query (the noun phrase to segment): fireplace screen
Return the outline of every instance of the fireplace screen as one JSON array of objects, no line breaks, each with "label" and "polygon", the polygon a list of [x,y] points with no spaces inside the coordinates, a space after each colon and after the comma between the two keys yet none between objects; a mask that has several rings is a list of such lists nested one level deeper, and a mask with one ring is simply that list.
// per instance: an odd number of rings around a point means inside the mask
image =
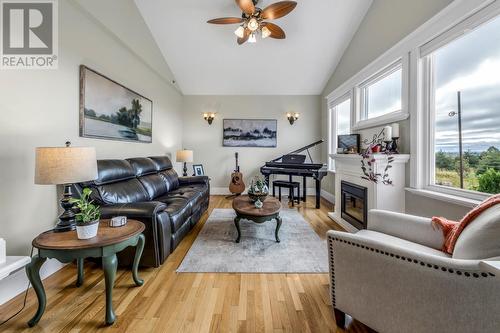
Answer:
[{"label": "fireplace screen", "polygon": [[343,181],[341,183],[341,217],[355,227],[359,229],[366,229],[367,223],[367,188]]}]

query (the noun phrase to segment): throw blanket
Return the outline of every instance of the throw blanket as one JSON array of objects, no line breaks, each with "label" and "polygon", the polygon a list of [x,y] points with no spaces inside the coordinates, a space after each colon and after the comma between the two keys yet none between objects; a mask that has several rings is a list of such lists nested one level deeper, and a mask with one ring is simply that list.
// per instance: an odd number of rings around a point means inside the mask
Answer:
[{"label": "throw blanket", "polygon": [[490,197],[475,207],[462,218],[460,222],[449,220],[443,217],[433,217],[432,220],[433,225],[441,227],[444,235],[445,241],[443,245],[442,251],[452,254],[456,243],[461,233],[465,228],[469,224],[478,216],[484,211],[493,206],[500,203],[500,194],[497,194]]}]

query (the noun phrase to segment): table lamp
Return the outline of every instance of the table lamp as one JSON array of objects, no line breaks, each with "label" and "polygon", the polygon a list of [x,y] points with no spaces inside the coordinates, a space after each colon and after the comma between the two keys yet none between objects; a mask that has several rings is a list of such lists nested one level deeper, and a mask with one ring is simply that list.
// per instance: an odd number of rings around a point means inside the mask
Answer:
[{"label": "table lamp", "polygon": [[183,162],[183,176],[187,176],[187,167],[186,163],[189,162],[193,162],[193,151],[189,150],[178,150],[176,154],[176,161],[179,162]]},{"label": "table lamp", "polygon": [[66,147],[40,147],[36,148],[35,176],[35,184],[46,185],[64,185],[64,192],[59,204],[65,211],[59,216],[59,220],[54,229],[55,232],[62,232],[76,229],[76,222],[75,213],[72,209],[73,204],[69,202],[72,196],[71,184],[81,182],[95,180],[98,176],[97,169],[96,152],[94,147],[70,147],[70,143],[66,142]]}]

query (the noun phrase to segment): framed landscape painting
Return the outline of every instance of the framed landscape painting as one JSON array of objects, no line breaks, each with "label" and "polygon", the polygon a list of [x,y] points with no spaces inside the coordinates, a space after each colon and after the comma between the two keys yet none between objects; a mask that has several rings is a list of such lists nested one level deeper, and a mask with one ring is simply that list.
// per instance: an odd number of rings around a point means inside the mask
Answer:
[{"label": "framed landscape painting", "polygon": [[137,142],[152,143],[152,120],[153,104],[151,100],[133,91],[97,72],[81,64],[80,69],[80,136],[84,137]]},{"label": "framed landscape painting", "polygon": [[223,146],[228,147],[277,147],[277,120],[267,119],[223,119]]}]

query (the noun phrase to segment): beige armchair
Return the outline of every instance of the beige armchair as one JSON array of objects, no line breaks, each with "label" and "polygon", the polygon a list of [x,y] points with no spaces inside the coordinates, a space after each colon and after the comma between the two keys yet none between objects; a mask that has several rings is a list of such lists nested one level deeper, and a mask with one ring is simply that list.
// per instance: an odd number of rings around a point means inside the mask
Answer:
[{"label": "beige armchair", "polygon": [[[468,259],[454,257],[439,250],[444,242],[442,231],[433,227],[430,219],[403,214],[377,210],[369,211],[368,228],[353,234],[344,232],[328,231],[328,242],[331,282],[331,299],[338,326],[344,326],[345,313],[379,332],[441,332],[500,332],[500,274],[491,263],[500,262],[500,204],[488,209],[489,214],[466,228],[459,238],[454,253],[459,252]],[[471,260],[470,256],[482,256],[477,253],[486,253],[494,258],[478,257]]]}]

